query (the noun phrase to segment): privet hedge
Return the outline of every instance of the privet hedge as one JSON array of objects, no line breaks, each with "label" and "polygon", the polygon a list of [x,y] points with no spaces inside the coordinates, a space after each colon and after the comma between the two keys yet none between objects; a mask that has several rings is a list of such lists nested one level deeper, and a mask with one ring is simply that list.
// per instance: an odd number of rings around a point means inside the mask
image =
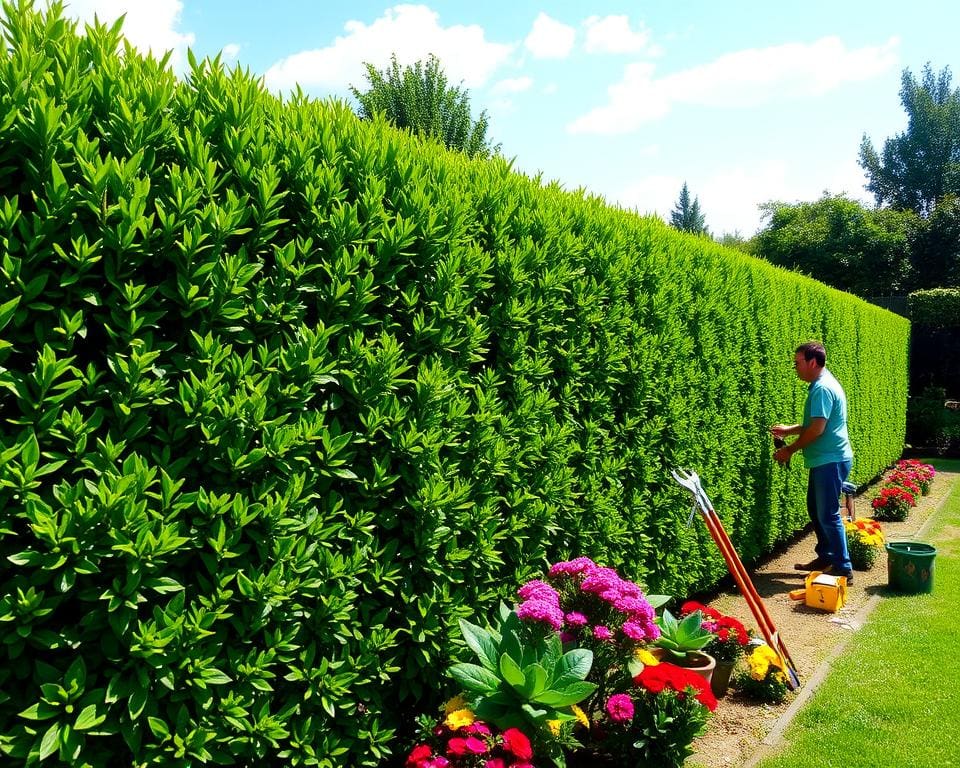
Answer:
[{"label": "privet hedge", "polygon": [[519,176],[504,160],[473,161],[356,117],[343,104],[274,98],[246,73],[194,60],[184,81],[128,48],[118,55],[120,29],[97,26],[79,37],[54,6],[48,15],[6,5],[7,31],[0,60],[0,743],[6,760],[84,765],[376,765],[397,749],[413,712],[438,700],[456,618],[483,620],[495,602],[554,558],[589,554],[658,589],[680,594],[715,583],[725,569],[701,524],[686,526],[690,501],[667,477],[674,465],[697,468],[745,559],[752,560],[805,524],[803,470],[772,465],[768,424],[797,418],[805,394],[791,367],[794,346],[809,337],[821,337],[850,399],[857,478],[871,477],[900,454],[904,430],[907,322],[856,299],[590,198]]}]

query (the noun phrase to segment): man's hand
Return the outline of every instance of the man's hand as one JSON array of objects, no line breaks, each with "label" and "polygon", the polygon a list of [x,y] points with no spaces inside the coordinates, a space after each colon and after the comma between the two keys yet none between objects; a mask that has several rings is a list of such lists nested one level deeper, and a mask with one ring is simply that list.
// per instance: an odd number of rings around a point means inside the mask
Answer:
[{"label": "man's hand", "polygon": [[793,425],[775,424],[770,427],[770,432],[774,438],[778,438],[782,439],[786,435],[791,433],[793,429]]},{"label": "man's hand", "polygon": [[785,464],[789,462],[793,452],[792,451],[789,446],[784,446],[775,451],[773,455],[774,459],[781,464]]}]

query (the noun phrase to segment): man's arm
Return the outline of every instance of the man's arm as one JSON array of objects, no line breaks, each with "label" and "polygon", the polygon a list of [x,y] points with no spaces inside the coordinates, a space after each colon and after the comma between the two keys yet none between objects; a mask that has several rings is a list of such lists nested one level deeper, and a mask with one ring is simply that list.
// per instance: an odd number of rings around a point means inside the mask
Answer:
[{"label": "man's arm", "polygon": [[782,438],[789,435],[799,435],[802,429],[800,424],[787,425],[783,424],[776,424],[770,427],[771,434],[776,438]]},{"label": "man's arm", "polygon": [[797,439],[788,445],[779,449],[774,453],[774,457],[778,462],[785,463],[789,460],[792,455],[815,441],[824,433],[828,419],[821,417],[814,417],[810,422],[806,428],[800,428]]}]

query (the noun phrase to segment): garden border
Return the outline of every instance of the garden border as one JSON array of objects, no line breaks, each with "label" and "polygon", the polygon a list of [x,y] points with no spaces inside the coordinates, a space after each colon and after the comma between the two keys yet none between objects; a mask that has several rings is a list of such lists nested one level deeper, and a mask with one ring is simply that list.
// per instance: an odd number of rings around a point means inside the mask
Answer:
[{"label": "garden border", "polygon": [[[843,652],[883,597],[883,594],[875,594],[869,598],[865,605],[858,611],[853,620],[854,631],[842,638],[821,663],[783,714],[779,717],[765,737],[761,740],[751,756],[743,764],[743,768],[754,768],[763,760],[776,752],[776,748],[782,745],[784,732],[800,710],[827,676],[835,659]],[[914,535],[917,539],[923,537],[938,518],[951,493],[946,493],[936,507],[926,518]]]}]

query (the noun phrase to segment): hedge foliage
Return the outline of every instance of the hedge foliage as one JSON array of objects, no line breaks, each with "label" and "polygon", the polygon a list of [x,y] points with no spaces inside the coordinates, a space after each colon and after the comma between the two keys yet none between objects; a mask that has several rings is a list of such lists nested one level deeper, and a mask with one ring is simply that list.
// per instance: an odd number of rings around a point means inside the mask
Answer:
[{"label": "hedge foliage", "polygon": [[657,589],[682,593],[714,583],[726,571],[701,525],[687,526],[689,499],[667,477],[672,466],[696,467],[745,559],[752,560],[805,524],[803,470],[773,467],[767,425],[799,416],[804,393],[792,370],[793,347],[808,337],[822,337],[849,396],[858,477],[872,477],[901,453],[906,393],[906,321],[864,302],[590,198],[516,174],[504,160],[473,160],[354,116],[344,104],[274,98],[250,74],[194,59],[184,80],[122,44],[119,27],[94,26],[79,36],[55,4],[48,13],[9,5],[0,69],[0,747],[8,760],[30,764],[49,758],[76,765],[375,765],[391,752],[417,697],[438,698],[457,617],[482,621],[496,602],[554,558],[590,555]]},{"label": "hedge foliage", "polygon": [[927,290],[915,291],[909,295],[909,308],[911,320],[918,325],[929,326],[937,328],[953,328],[960,327],[960,288],[937,288]]}]

